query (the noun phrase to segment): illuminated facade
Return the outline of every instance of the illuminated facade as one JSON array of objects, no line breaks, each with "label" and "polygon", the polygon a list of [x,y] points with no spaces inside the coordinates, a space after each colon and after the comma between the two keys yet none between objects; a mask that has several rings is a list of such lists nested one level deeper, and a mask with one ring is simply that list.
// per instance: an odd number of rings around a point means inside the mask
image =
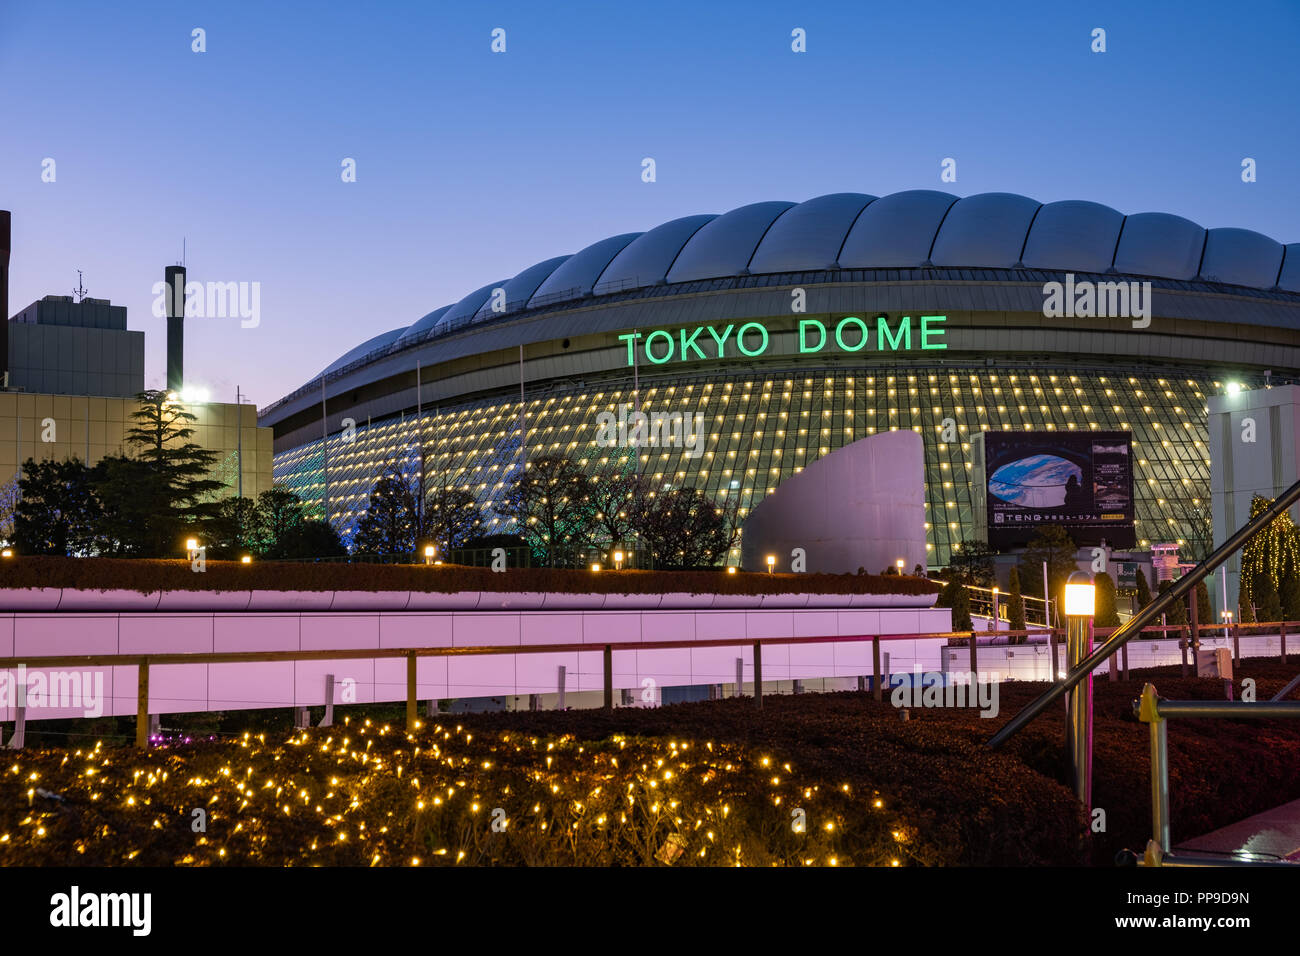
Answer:
[{"label": "illuminated facade", "polygon": [[[1237,229],[1206,229],[1177,217],[1153,213],[1128,216],[1089,202],[1046,204],[1004,193],[966,198],[916,190],[880,198],[842,193],[800,203],[759,203],[719,216],[689,217],[595,243],[574,255],[547,260],[350,350],[311,382],[261,413],[261,423],[275,428],[276,477],[310,501],[329,499],[330,518],[346,533],[364,507],[375,479],[390,463],[418,473],[422,445],[426,482],[467,488],[489,506],[526,455],[566,453],[590,469],[639,456],[640,471],[667,486],[695,485],[718,497],[739,496],[742,516],[787,477],[849,441],[885,430],[912,429],[924,436],[928,562],[938,567],[972,530],[970,435],[981,430],[1123,430],[1133,432],[1139,542],[1178,541],[1189,554],[1203,553],[1211,540],[1207,401],[1233,383],[1257,386],[1290,380],[1300,365],[1300,248]],[[703,416],[699,443],[634,448],[601,440],[600,413],[624,417],[638,407],[649,416]],[[1091,284],[1096,300],[1073,299],[1073,290]]]}]

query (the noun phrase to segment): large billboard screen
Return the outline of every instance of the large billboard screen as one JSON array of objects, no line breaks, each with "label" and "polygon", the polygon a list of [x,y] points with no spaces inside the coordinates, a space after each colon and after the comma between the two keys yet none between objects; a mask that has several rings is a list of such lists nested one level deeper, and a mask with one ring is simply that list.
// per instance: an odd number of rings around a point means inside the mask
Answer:
[{"label": "large billboard screen", "polygon": [[998,550],[1025,545],[1042,525],[1058,524],[1065,527],[1079,546],[1106,544],[1124,549],[1136,545],[1130,432],[983,432],[983,473],[986,477],[986,508],[989,545]]}]

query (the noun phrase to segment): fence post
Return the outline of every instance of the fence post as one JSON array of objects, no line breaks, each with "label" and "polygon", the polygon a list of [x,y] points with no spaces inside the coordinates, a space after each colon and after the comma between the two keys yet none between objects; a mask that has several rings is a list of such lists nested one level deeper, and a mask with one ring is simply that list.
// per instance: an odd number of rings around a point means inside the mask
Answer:
[{"label": "fence post", "polygon": [[1170,848],[1169,791],[1168,780],[1167,721],[1158,713],[1158,696],[1153,685],[1145,684],[1138,706],[1138,715],[1140,720],[1150,725],[1151,788],[1153,832],[1152,839],[1165,854]]},{"label": "fence post", "polygon": [[613,680],[612,657],[612,645],[604,645],[603,660],[604,682],[604,708],[608,713],[613,711]]},{"label": "fence post", "polygon": [[409,651],[407,657],[406,729],[408,734],[414,734],[418,728],[417,678],[417,657],[414,651]]},{"label": "fence post", "polygon": [[135,746],[139,749],[148,749],[149,715],[148,711],[149,691],[149,665],[147,659],[142,659],[138,667],[137,696],[137,717]]},{"label": "fence post", "polygon": [[970,633],[970,671],[972,675],[978,674],[977,657],[977,632],[973,630]]},{"label": "fence post", "polygon": [[1234,668],[1239,669],[1241,665],[1241,661],[1239,624],[1234,624],[1232,628],[1233,651],[1234,661]]},{"label": "fence post", "polygon": [[761,708],[762,704],[762,674],[761,651],[761,642],[755,641],[753,647],[754,685],[754,696],[757,708]]},{"label": "fence post", "polygon": [[5,749],[19,750],[23,749],[25,738],[25,715],[26,711],[25,696],[25,687],[19,690],[19,702],[16,707],[14,733]]},{"label": "fence post", "polygon": [[875,701],[880,702],[882,699],[881,676],[881,661],[880,638],[879,634],[872,637],[873,657],[873,696]]},{"label": "fence post", "polygon": [[327,674],[325,680],[325,709],[322,720],[318,726],[323,728],[332,726],[333,719],[334,697],[334,687],[335,679],[333,674]]}]

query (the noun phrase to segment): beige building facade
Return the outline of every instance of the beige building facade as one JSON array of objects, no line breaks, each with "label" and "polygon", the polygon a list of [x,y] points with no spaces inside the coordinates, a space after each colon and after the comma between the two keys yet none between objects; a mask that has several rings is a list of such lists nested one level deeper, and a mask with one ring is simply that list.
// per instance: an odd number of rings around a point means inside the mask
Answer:
[{"label": "beige building facade", "polygon": [[[105,456],[132,453],[124,436],[136,424],[130,416],[140,407],[136,399],[0,391],[0,487],[19,476],[21,464],[27,460],[64,460],[75,457],[93,465]],[[257,426],[256,406],[206,402],[186,404],[196,419],[192,441],[219,454],[212,476],[226,484],[226,495],[236,495],[242,483],[243,496],[253,498],[272,487],[272,429]]]}]

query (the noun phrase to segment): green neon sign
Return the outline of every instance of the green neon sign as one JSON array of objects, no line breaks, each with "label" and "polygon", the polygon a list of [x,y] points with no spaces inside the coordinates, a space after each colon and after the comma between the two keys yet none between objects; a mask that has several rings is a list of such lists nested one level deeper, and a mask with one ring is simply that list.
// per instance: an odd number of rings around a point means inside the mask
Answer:
[{"label": "green neon sign", "polygon": [[[873,323],[858,316],[845,316],[830,327],[820,319],[799,319],[796,330],[799,354],[818,353],[833,345],[832,351],[858,353],[872,348],[876,351],[913,351],[914,329],[920,350],[943,350],[948,346],[943,340],[946,315],[922,315],[914,325],[912,316],[901,316],[893,324],[887,315],[878,315]],[[617,338],[627,345],[627,366],[636,365],[638,344],[645,360],[657,366],[674,362],[761,356],[767,353],[772,339],[767,326],[760,322],[751,321],[737,327],[734,322],[723,326],[710,325],[679,329],[675,332],[664,329],[620,334]]]}]

